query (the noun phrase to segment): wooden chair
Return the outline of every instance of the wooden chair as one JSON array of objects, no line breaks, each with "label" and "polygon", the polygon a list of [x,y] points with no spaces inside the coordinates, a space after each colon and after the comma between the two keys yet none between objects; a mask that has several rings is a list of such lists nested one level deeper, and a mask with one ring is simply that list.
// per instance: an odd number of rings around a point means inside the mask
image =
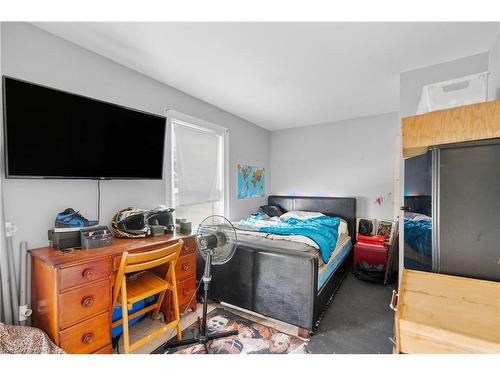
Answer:
[{"label": "wooden chair", "polygon": [[[183,246],[183,241],[179,240],[176,244],[153,251],[131,254],[123,253],[114,286],[113,297],[113,307],[117,304],[119,297],[122,308],[122,319],[112,323],[113,328],[123,324],[124,352],[127,354],[148,342],[171,328],[176,327],[178,340],[182,338],[179,307],[176,285],[175,265]],[[154,309],[152,316],[154,320],[158,314],[167,290],[173,293],[174,320],[165,324],[164,326],[133,343],[129,344],[129,321]],[[159,294],[155,303],[129,315],[128,310],[132,308],[132,304],[155,294]],[[168,269],[163,278],[149,269],[166,264]],[[138,273],[127,280],[126,275],[134,272]]]}]

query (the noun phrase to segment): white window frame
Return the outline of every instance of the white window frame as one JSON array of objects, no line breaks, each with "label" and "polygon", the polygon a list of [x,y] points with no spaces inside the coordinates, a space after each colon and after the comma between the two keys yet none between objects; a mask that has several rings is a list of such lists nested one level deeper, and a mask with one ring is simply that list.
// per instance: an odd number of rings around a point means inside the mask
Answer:
[{"label": "white window frame", "polygon": [[229,149],[229,130],[216,124],[173,110],[166,110],[167,123],[166,142],[167,147],[165,168],[166,186],[166,202],[169,207],[176,208],[174,184],[174,163],[173,151],[174,153],[173,141],[174,121],[199,130],[212,132],[222,137],[222,141],[221,176],[222,180],[221,185],[223,189],[221,198],[222,202],[222,215],[229,218],[229,177],[228,179],[229,165],[228,151]]}]

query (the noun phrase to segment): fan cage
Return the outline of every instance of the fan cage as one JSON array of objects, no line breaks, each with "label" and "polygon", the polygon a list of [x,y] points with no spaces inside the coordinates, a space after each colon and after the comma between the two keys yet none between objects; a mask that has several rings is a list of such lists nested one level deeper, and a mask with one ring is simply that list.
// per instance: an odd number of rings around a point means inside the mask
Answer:
[{"label": "fan cage", "polygon": [[229,220],[223,216],[219,215],[213,215],[204,219],[198,228],[197,235],[198,239],[201,236],[216,235],[218,245],[216,248],[205,251],[198,250],[205,260],[206,260],[207,251],[210,251],[211,257],[211,263],[215,265],[220,265],[229,261],[232,257],[236,249],[237,241],[237,236],[235,228]]}]

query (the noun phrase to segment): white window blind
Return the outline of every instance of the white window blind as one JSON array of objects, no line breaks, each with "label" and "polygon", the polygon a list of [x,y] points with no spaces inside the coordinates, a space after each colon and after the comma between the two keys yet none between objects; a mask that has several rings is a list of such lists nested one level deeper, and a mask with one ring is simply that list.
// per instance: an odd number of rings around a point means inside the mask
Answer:
[{"label": "white window blind", "polygon": [[172,134],[174,185],[175,189],[174,196],[176,208],[220,201],[222,197],[223,140],[223,136],[214,131],[173,119],[172,124],[173,130]]}]

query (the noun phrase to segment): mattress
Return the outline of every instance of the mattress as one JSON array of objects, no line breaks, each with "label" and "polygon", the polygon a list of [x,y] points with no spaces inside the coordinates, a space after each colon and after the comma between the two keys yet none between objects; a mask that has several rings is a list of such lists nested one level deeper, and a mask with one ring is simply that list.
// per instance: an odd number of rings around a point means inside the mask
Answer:
[{"label": "mattress", "polygon": [[319,256],[318,279],[317,283],[319,292],[320,290],[337,268],[337,267],[342,261],[348,255],[352,248],[351,238],[346,234],[339,238],[336,247],[329,260],[325,265]]}]

